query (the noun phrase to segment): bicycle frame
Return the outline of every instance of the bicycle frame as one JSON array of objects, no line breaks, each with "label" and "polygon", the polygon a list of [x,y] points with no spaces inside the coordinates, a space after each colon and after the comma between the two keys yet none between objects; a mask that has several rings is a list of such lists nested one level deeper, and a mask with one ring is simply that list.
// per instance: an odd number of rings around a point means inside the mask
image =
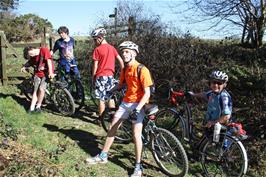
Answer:
[{"label": "bicycle frame", "polygon": [[[195,143],[195,136],[193,132],[194,129],[193,120],[191,108],[192,104],[188,102],[188,96],[182,91],[173,91],[172,87],[170,90],[169,96],[170,96],[171,103],[175,105],[175,108],[172,108],[172,111],[174,111],[179,115],[179,119],[184,122],[185,128],[185,135],[184,140],[189,142],[189,144],[193,144],[194,141]],[[194,145],[196,146],[194,147],[201,149],[203,142],[204,142],[209,139],[208,138],[205,133]],[[178,109],[180,106],[176,99],[177,99],[177,97],[181,98],[184,106],[184,108],[179,111],[178,110]],[[228,136],[228,127],[224,126],[222,126],[221,133],[223,133]],[[184,112],[188,113],[187,114],[187,117],[183,116]],[[175,120],[175,124],[174,122],[173,126],[176,126],[176,122],[179,120]],[[237,140],[238,140],[238,138],[233,136],[231,137]]]},{"label": "bicycle frame", "polygon": [[[173,91],[172,87],[169,94],[171,102],[175,107],[171,109],[171,110],[175,112],[179,115],[179,119],[181,120],[183,125],[185,125],[185,132],[184,136],[185,140],[191,143],[195,136],[193,134],[193,122],[192,117],[191,104],[187,102],[187,100],[184,92],[180,91]],[[183,102],[184,105],[183,109],[182,109],[178,111],[178,110],[180,107],[179,103],[176,100],[177,97],[181,98]],[[176,126],[178,120],[176,118],[174,125],[173,123],[173,127]],[[184,116],[185,111],[187,113],[187,117]]]}]

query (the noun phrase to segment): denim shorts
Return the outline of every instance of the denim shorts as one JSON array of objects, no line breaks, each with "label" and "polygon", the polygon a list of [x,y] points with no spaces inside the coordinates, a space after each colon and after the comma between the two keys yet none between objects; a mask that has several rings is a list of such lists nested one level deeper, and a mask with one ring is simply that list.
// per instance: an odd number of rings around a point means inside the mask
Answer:
[{"label": "denim shorts", "polygon": [[106,95],[107,92],[109,91],[114,87],[117,82],[113,77],[114,76],[98,76],[100,77],[96,77],[95,84],[95,94],[96,98],[101,100],[103,101],[107,100]]},{"label": "denim shorts", "polygon": [[[129,114],[137,107],[139,103],[130,103],[122,102],[115,114],[114,117],[121,119],[127,119],[129,118]],[[134,123],[142,123],[144,118],[145,114],[143,109],[141,109],[139,116],[138,115],[137,120],[131,122]]]}]

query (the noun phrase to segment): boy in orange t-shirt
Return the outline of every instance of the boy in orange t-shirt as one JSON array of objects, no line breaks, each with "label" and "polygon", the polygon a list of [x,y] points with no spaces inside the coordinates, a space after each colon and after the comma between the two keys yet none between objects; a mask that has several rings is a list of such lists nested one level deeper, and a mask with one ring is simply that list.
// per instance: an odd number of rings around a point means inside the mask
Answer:
[{"label": "boy in orange t-shirt", "polygon": [[122,52],[125,65],[126,63],[125,72],[121,72],[120,81],[120,88],[124,83],[127,85],[127,89],[125,95],[121,104],[116,112],[112,121],[111,126],[108,132],[106,141],[101,153],[96,156],[92,158],[88,158],[87,161],[90,164],[105,163],[107,162],[108,154],[107,154],[114,140],[115,133],[124,120],[130,117],[132,120],[133,135],[133,139],[135,144],[135,151],[136,163],[134,172],[130,177],[138,177],[142,175],[143,169],[141,164],[142,142],[141,136],[142,132],[143,125],[142,123],[145,115],[144,113],[143,106],[149,101],[150,95],[150,87],[153,83],[149,70],[145,67],[142,68],[140,77],[139,78],[137,70],[139,63],[135,58],[139,52],[138,47],[136,44],[130,41],[126,41],[121,43],[119,47]]}]

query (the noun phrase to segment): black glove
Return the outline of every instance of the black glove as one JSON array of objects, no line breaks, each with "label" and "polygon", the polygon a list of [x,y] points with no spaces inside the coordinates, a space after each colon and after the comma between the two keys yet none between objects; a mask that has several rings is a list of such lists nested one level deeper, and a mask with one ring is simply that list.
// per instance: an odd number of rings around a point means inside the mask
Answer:
[{"label": "black glove", "polygon": [[131,112],[130,117],[130,119],[136,121],[134,120],[138,120],[137,119],[140,114],[140,111],[135,109]]},{"label": "black glove", "polygon": [[191,98],[193,97],[194,93],[191,91],[186,91],[185,93],[185,97],[192,99]]}]

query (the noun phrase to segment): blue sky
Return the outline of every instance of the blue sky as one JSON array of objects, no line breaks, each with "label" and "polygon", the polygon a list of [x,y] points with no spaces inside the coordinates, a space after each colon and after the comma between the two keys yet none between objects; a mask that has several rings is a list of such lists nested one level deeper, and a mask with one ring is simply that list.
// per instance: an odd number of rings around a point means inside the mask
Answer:
[{"label": "blue sky", "polygon": [[[18,8],[16,11],[17,14],[23,14],[32,13],[49,20],[53,25],[56,30],[59,26],[66,25],[70,30],[70,35],[89,35],[92,29],[98,26],[101,19],[106,18],[108,19],[109,14],[112,14],[116,5],[116,0],[76,0],[78,1],[70,0],[21,0]],[[155,14],[160,16],[163,22],[167,24],[171,24],[173,28],[178,28],[183,32],[190,31],[192,35],[201,37],[202,38],[224,38],[226,35],[226,31],[205,31],[208,25],[207,23],[195,24],[191,24],[182,17],[182,15],[173,14],[172,10],[169,8],[169,4],[181,2],[183,0],[143,0],[145,8],[143,9],[151,11]]]}]

